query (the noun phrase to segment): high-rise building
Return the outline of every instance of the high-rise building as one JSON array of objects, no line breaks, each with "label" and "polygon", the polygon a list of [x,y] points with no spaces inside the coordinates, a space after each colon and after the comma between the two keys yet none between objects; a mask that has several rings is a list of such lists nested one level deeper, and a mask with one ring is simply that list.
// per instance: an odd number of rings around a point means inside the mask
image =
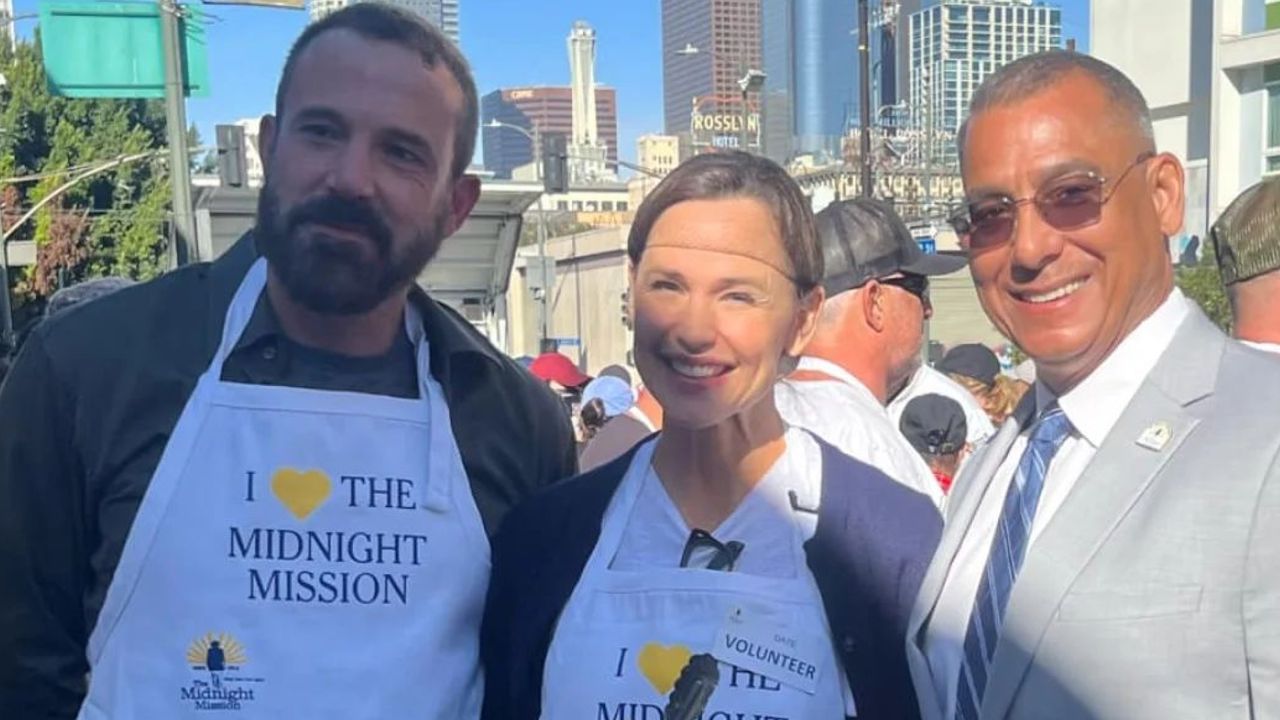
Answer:
[{"label": "high-rise building", "polygon": [[1093,0],[1090,17],[1090,53],[1120,69],[1135,83],[1150,107],[1156,150],[1177,155],[1186,167],[1185,223],[1181,234],[1170,238],[1172,256],[1177,259],[1192,236],[1198,236],[1205,247],[1208,228],[1238,194],[1267,175],[1280,174],[1280,44],[1276,39],[1280,26],[1280,0],[1201,0],[1172,3],[1162,0]]},{"label": "high-rise building", "polygon": [[589,183],[614,178],[606,163],[607,147],[599,140],[598,131],[594,68],[596,55],[596,37],[594,29],[586,22],[576,21],[567,40],[570,68],[571,110],[572,114],[571,133],[569,140],[569,160],[570,181],[576,184]]},{"label": "high-rise building", "polygon": [[[573,113],[572,90],[569,86],[529,86],[499,89],[484,95],[481,102],[483,158],[485,168],[501,178],[510,178],[513,169],[532,162],[535,156],[531,141],[520,132],[507,128],[486,126],[493,120],[523,128],[539,135],[561,135],[568,139],[573,136]],[[617,115],[616,92],[613,88],[597,86],[595,92],[597,138],[607,147],[607,159],[617,161]]]},{"label": "high-rise building", "polygon": [[[445,33],[455,44],[459,44],[459,0],[379,0],[381,1],[407,9],[423,17]],[[316,21],[337,10],[360,0],[310,0],[309,10],[312,21]]]},{"label": "high-rise building", "polygon": [[[758,100],[749,97],[747,113],[743,111],[739,82],[749,70],[762,70],[761,41],[761,0],[661,0],[665,133],[690,138],[696,114],[700,123],[699,133],[706,129],[705,142],[736,141],[741,134],[744,114],[749,134],[759,137]],[[766,78],[765,89],[771,81]]]},{"label": "high-rise building", "polygon": [[892,98],[888,92],[882,94],[881,104],[889,105],[900,102],[909,101],[912,63],[910,18],[925,6],[938,0],[884,0],[886,17],[892,15],[892,51],[895,55],[893,63],[893,89]]},{"label": "high-rise building", "polygon": [[967,107],[973,93],[987,76],[1003,65],[1026,55],[1062,46],[1061,11],[1058,7],[1035,3],[1031,0],[943,0],[910,16],[910,107],[914,122],[924,130],[925,141],[935,162],[954,164],[958,159],[954,137],[967,114]]},{"label": "high-rise building", "polygon": [[636,139],[637,153],[637,165],[660,175],[665,175],[672,171],[680,162],[679,138],[671,135],[647,134]]},{"label": "high-rise building", "polygon": [[857,4],[846,0],[762,0],[762,40],[764,69],[767,75],[764,93],[764,119],[765,153],[779,162],[785,162],[797,155],[810,154],[822,159],[840,158],[842,139],[848,127],[859,120],[859,63],[857,35]]}]

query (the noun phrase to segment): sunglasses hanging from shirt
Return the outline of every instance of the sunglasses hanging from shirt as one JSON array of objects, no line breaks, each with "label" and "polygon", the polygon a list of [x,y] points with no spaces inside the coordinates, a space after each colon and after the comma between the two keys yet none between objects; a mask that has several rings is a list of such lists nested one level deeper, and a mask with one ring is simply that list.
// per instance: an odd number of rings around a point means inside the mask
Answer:
[{"label": "sunglasses hanging from shirt", "polygon": [[691,532],[683,550],[680,568],[696,568],[728,572],[733,571],[737,560],[745,547],[744,543],[737,541],[721,542],[705,531],[695,528]]}]

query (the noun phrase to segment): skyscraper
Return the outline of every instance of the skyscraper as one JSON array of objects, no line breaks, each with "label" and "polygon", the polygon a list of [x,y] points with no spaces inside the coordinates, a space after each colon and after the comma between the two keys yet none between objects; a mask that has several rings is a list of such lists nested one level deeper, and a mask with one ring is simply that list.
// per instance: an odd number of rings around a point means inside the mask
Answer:
[{"label": "skyscraper", "polygon": [[[761,43],[761,0],[661,0],[665,132],[671,135],[690,136],[695,100],[699,105],[701,114],[718,119],[717,124],[728,126],[732,138],[742,113],[741,91],[738,82],[750,69],[762,70]],[[759,121],[748,119],[748,126]],[[758,110],[751,99],[752,110]]]},{"label": "skyscraper", "polygon": [[764,67],[767,77],[764,93],[765,153],[779,162],[785,162],[795,155],[811,154],[827,159],[840,157],[842,139],[848,126],[859,119],[859,80],[856,3],[845,0],[762,0],[762,38]]},{"label": "skyscraper", "polygon": [[910,105],[914,121],[921,127],[934,129],[925,135],[935,160],[953,165],[958,159],[954,136],[966,116],[968,103],[973,93],[985,78],[999,67],[1023,56],[1062,46],[1061,10],[1057,7],[1034,3],[1030,0],[943,0],[910,16]]},{"label": "skyscraper", "polygon": [[[381,1],[407,9],[423,17],[445,33],[455,44],[459,43],[459,0],[381,0]],[[309,12],[313,22],[358,0],[310,0]]]},{"label": "skyscraper", "polygon": [[[518,126],[541,135],[560,135],[571,139],[573,135],[573,114],[572,89],[567,86],[527,86],[499,89],[484,95],[481,101],[483,159],[485,168],[502,178],[509,178],[513,169],[532,162],[534,157],[531,141],[517,131],[500,127],[486,127],[491,120]],[[608,160],[617,161],[617,117],[616,92],[613,88],[595,86],[595,121],[598,141],[604,143]]]},{"label": "skyscraper", "polygon": [[591,182],[608,178],[611,174],[605,162],[607,147],[598,139],[597,108],[594,71],[596,52],[596,37],[594,29],[586,22],[576,21],[567,40],[570,70],[571,108],[572,117],[569,144],[569,165],[571,181],[576,183]]}]

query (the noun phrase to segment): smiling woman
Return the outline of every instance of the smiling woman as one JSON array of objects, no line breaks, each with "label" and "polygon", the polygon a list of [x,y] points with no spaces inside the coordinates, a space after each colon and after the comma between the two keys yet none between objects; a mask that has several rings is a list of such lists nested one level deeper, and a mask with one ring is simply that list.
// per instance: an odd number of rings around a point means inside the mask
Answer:
[{"label": "smiling woman", "polygon": [[494,543],[491,588],[481,643],[487,671],[485,718],[613,717],[676,704],[682,667],[711,652],[718,664],[721,681],[701,710],[704,717],[913,718],[917,710],[905,663],[902,628],[941,524],[931,501],[781,420],[772,390],[810,340],[822,302],[822,259],[809,202],[783,169],[766,159],[738,151],[697,156],[668,175],[639,209],[629,237],[636,365],[645,387],[664,408],[663,430],[624,456],[516,510]]}]

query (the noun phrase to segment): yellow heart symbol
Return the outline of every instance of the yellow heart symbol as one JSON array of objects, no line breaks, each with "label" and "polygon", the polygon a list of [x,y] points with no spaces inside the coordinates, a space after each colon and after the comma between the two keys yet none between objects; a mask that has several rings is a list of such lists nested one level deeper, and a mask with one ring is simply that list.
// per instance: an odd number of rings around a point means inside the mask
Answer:
[{"label": "yellow heart symbol", "polygon": [[319,470],[300,471],[292,468],[281,468],[273,474],[271,484],[272,491],[284,506],[299,520],[304,520],[329,498],[331,491],[331,481],[325,473]]},{"label": "yellow heart symbol", "polygon": [[669,694],[680,674],[692,656],[690,649],[681,645],[664,646],[656,643],[647,643],[642,649],[637,658],[637,663],[642,673],[660,695],[665,696]]}]

